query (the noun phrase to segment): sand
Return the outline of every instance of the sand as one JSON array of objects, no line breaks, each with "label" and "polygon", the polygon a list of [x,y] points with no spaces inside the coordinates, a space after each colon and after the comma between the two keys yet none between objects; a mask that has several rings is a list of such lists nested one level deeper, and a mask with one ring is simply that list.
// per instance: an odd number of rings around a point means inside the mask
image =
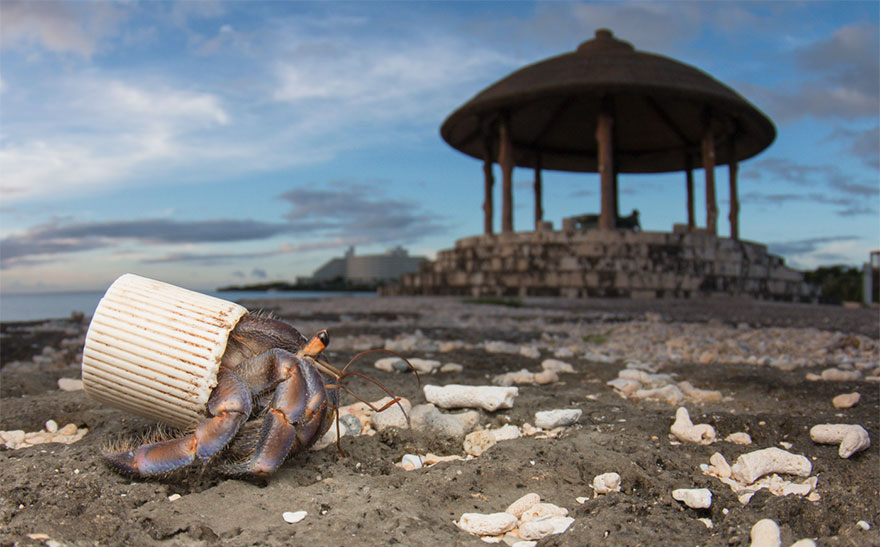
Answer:
[{"label": "sand", "polygon": [[[64,320],[3,325],[0,430],[39,431],[48,420],[89,429],[83,439],[71,444],[48,443],[17,450],[0,448],[0,543],[175,545],[483,545],[481,540],[454,525],[464,513],[497,513],[530,491],[567,511],[574,521],[564,533],[540,540],[539,545],[748,545],[753,524],[771,518],[780,526],[783,546],[808,537],[823,545],[880,545],[880,383],[870,379],[877,372],[878,322],[876,310],[726,300],[652,301],[526,299],[520,308],[465,303],[453,298],[340,298],[307,301],[271,300],[244,303],[248,308],[269,310],[306,333],[326,327],[332,336],[328,356],[341,365],[359,350],[388,344],[408,356],[462,365],[463,371],[425,374],[421,383],[487,385],[495,375],[527,369],[535,373],[549,357],[571,364],[576,373],[560,373],[557,383],[520,385],[512,410],[480,411],[480,428],[534,424],[536,411],[581,409],[580,421],[551,435],[532,435],[499,442],[477,457],[406,472],[395,465],[404,454],[417,452],[465,456],[461,440],[396,429],[341,440],[348,456],[342,459],[334,446],[295,455],[266,481],[228,479],[199,466],[160,480],[131,479],[111,472],[99,458],[101,447],[115,438],[148,430],[149,422],[88,400],[82,391],[59,391],[57,379],[79,377],[77,361],[86,324]],[[810,459],[816,495],[777,496],[762,488],[743,505],[731,488],[699,469],[718,451],[732,464],[741,454],[775,446]],[[608,385],[629,364],[723,395],[712,402],[683,401],[693,423],[713,425],[719,440],[709,445],[677,442],[668,436],[678,407],[658,400],[625,398]],[[855,423],[867,429],[873,446],[847,459],[839,458],[837,446],[812,443],[809,428],[820,423]],[[413,374],[375,370],[375,355],[358,363],[359,368],[417,405],[426,402]],[[707,487],[713,495],[709,509],[692,509],[672,497],[673,490]],[[609,471],[621,475],[620,491],[594,496],[593,478]],[[808,380],[831,367],[860,372],[861,380],[838,382]],[[831,401],[838,394],[860,392],[860,400],[853,408],[836,409]],[[350,386],[369,401],[385,395],[365,382],[353,381]],[[747,432],[753,443],[744,445],[722,440],[733,432]],[[306,511],[303,520],[287,523],[284,513]]]}]

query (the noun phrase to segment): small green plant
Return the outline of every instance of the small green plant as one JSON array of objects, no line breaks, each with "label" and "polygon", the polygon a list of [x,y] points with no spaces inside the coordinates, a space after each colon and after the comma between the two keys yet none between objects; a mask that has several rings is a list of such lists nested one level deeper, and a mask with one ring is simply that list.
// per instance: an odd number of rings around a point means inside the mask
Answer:
[{"label": "small green plant", "polygon": [[613,329],[607,331],[604,333],[595,333],[583,336],[583,341],[590,344],[599,345],[603,344],[608,341],[608,338],[611,333]]},{"label": "small green plant", "polygon": [[485,296],[486,297],[467,298],[462,300],[463,303],[470,304],[495,305],[505,306],[515,308],[523,307],[523,303],[519,300],[514,298],[497,297]]}]

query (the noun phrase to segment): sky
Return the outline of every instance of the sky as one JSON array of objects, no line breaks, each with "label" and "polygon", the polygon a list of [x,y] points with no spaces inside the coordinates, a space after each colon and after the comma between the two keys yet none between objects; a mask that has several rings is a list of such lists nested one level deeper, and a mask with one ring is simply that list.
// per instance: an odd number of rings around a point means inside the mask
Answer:
[{"label": "sky", "polygon": [[[444,119],[475,94],[518,68],[574,49],[603,27],[639,49],[665,55],[699,68],[739,92],[774,121],[778,137],[766,151],[740,164],[740,238],[765,244],[795,269],[834,264],[861,265],[880,244],[880,51],[878,2],[465,2],[61,2],[0,0],[0,293],[102,290],[121,274],[131,272],[195,289],[298,278],[354,246],[357,254],[381,253],[401,244],[413,255],[433,256],[462,238],[482,233],[483,165],[447,145],[438,134]],[[644,230],[668,231],[686,220],[684,174],[620,175],[620,212],[638,208]],[[598,175],[543,172],[545,218],[559,228],[563,217],[599,211]],[[514,170],[514,229],[529,230],[534,226],[531,169]],[[727,167],[717,169],[720,235],[727,236]],[[697,223],[705,223],[701,171],[695,173]],[[500,184],[496,184],[496,230],[500,229]]]}]

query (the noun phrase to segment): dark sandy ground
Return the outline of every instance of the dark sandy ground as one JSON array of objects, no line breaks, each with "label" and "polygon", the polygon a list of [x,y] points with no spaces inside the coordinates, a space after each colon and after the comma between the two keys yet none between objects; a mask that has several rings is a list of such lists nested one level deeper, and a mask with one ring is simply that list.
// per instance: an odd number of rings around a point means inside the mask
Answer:
[{"label": "dark sandy ground", "polygon": [[[820,545],[880,545],[880,382],[806,382],[805,372],[820,372],[822,367],[785,371],[766,366],[683,363],[662,369],[705,389],[720,390],[729,401],[688,406],[693,422],[711,424],[722,434],[746,430],[754,439],[751,447],[722,442],[709,446],[671,444],[667,435],[676,409],[660,402],[624,400],[605,384],[624,366],[569,358],[578,373],[546,386],[521,386],[513,409],[482,414],[482,425],[533,422],[535,410],[580,408],[584,416],[558,439],[523,438],[500,443],[476,459],[407,472],[394,465],[404,453],[415,451],[407,430],[342,439],[349,456],[341,459],[334,447],[296,455],[266,482],[225,479],[209,470],[195,469],[164,480],[135,480],[111,473],[98,456],[107,440],[147,429],[148,422],[88,400],[83,392],[58,391],[59,377],[78,377],[78,369],[59,362],[29,367],[5,367],[12,361],[25,361],[85,326],[58,321],[39,334],[23,334],[22,325],[3,324],[0,429],[38,431],[48,419],[89,428],[87,436],[73,445],[46,444],[19,450],[0,450],[0,545],[54,544],[59,545],[483,545],[453,524],[464,512],[499,512],[525,493],[536,492],[545,500],[568,509],[575,521],[565,533],[543,539],[538,545],[748,545],[751,526],[760,519],[772,518],[781,526],[783,545],[811,537]],[[868,335],[878,342],[877,311],[798,305],[710,301],[673,302],[528,300],[520,314],[552,309],[558,320],[619,323],[651,311],[660,313],[663,320],[747,322],[754,326],[813,327]],[[821,500],[813,502],[799,496],[777,497],[760,490],[747,505],[741,505],[729,488],[698,470],[718,450],[732,463],[740,453],[791,442],[790,451],[811,458]],[[320,317],[321,301],[304,306],[280,301],[249,303],[247,307],[271,309],[293,324],[323,322],[334,336],[368,334],[391,337],[436,319],[435,301],[425,300],[416,310],[376,312],[382,301],[370,299],[361,311],[353,299],[344,315],[333,309]],[[462,363],[464,372],[424,378],[423,383],[487,384],[491,375],[535,366],[535,360],[514,354],[490,354],[480,350],[458,350],[442,355],[414,352],[407,355]],[[867,428],[874,445],[846,461],[837,456],[837,446],[813,444],[807,432],[816,423],[855,423]],[[490,321],[462,328],[450,326],[428,330],[434,337],[475,342],[485,339],[526,342],[540,338],[541,332],[499,329]],[[425,402],[413,375],[379,372],[365,364],[363,370],[415,404]],[[671,498],[674,488],[709,488],[714,496],[712,508],[694,511]],[[611,470],[622,476],[622,491],[577,503],[576,497],[592,497],[591,478]],[[415,435],[420,451],[463,455],[460,443]],[[832,408],[832,396],[858,390],[863,397],[856,407],[843,411]],[[307,510],[304,521],[287,525],[282,512]],[[359,393],[371,401],[383,395],[369,385],[357,384]],[[329,353],[335,363],[345,363],[354,351]],[[491,306],[489,317],[511,314],[507,308]],[[714,522],[711,530],[697,519],[703,517]],[[871,525],[868,531],[857,525],[860,520]]]}]

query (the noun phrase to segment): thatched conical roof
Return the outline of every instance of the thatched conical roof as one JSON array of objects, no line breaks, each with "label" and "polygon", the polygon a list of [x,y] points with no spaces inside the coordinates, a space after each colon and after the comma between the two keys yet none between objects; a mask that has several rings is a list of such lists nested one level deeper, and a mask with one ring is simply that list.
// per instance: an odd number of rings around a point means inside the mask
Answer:
[{"label": "thatched conical roof", "polygon": [[520,69],[482,91],[449,116],[441,127],[441,135],[452,147],[481,160],[484,155],[484,128],[502,115],[509,118],[516,166],[534,167],[540,152],[542,168],[569,171],[597,171],[595,135],[598,113],[604,98],[613,115],[615,167],[620,172],[643,173],[683,170],[687,165],[686,155],[690,153],[694,168],[700,165],[700,143],[707,114],[715,121],[716,166],[730,163],[730,139],[733,134],[736,161],[754,156],[773,142],[776,131],[768,117],[733,90],[696,68],[663,56],[636,50],[631,44],[614,38],[610,30],[597,30],[595,38],[581,44],[576,51],[550,58]]}]

